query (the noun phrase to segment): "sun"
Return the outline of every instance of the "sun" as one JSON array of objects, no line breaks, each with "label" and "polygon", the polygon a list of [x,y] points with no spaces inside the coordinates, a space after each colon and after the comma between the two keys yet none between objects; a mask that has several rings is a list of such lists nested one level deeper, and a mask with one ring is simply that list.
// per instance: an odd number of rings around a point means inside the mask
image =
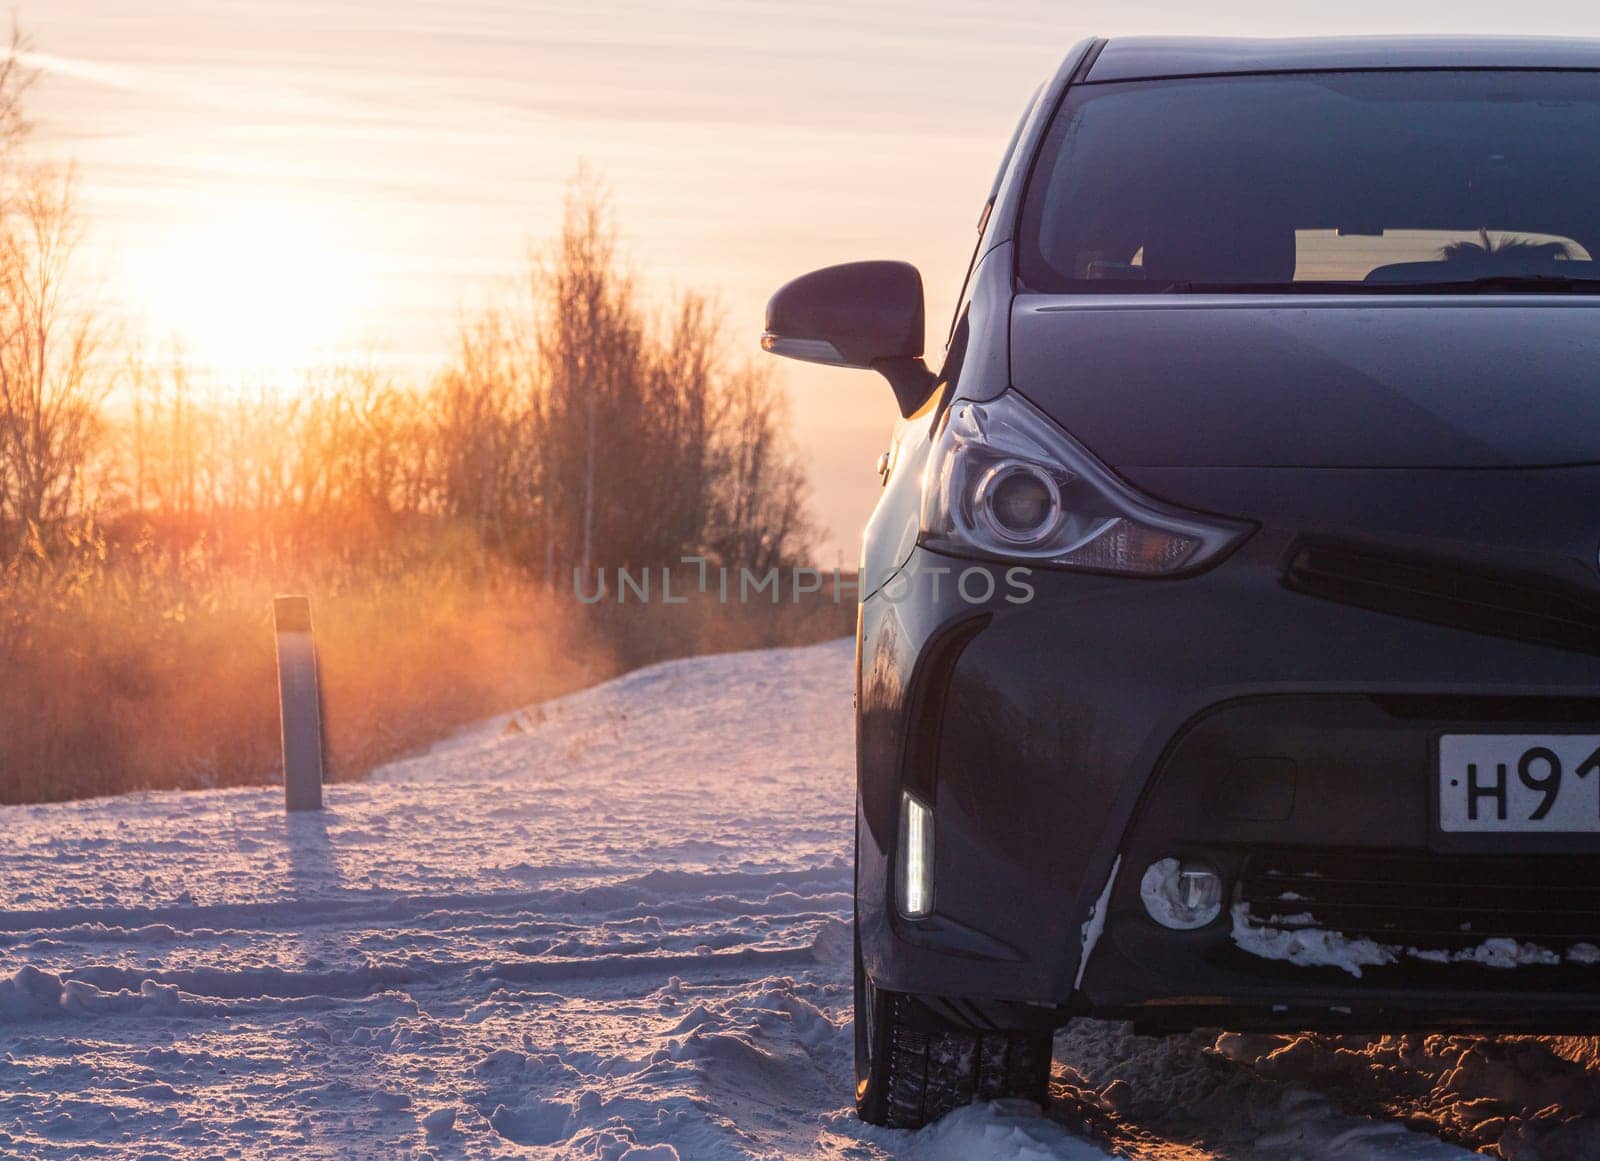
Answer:
[{"label": "sun", "polygon": [[348,354],[359,338],[354,332],[370,290],[360,257],[352,250],[335,213],[304,204],[230,198],[205,207],[154,230],[127,254],[127,281],[135,310],[160,340],[176,339],[188,359],[217,375],[245,378],[278,376],[333,362]]}]

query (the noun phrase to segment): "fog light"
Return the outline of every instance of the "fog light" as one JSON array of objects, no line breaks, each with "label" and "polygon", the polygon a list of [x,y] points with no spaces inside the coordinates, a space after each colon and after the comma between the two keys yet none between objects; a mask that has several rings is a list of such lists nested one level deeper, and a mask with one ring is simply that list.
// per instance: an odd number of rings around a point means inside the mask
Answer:
[{"label": "fog light", "polygon": [[1166,858],[1152,864],[1145,872],[1141,882],[1141,896],[1147,911],[1154,920],[1166,928],[1177,930],[1193,930],[1208,925],[1220,915],[1222,908],[1222,881],[1217,872],[1202,865],[1181,863],[1175,858]]},{"label": "fog light", "polygon": [[931,809],[909,793],[903,793],[900,813],[899,836],[900,865],[898,879],[898,909],[901,915],[910,918],[924,917],[931,913],[933,900],[934,819]]}]

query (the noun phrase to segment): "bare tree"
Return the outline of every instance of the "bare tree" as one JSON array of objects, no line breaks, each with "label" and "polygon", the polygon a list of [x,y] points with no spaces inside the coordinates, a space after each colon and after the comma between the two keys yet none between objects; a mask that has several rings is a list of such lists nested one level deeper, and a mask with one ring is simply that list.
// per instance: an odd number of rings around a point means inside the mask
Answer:
[{"label": "bare tree", "polygon": [[708,547],[725,565],[760,570],[792,564],[803,558],[811,546],[814,531],[807,513],[806,477],[789,441],[786,399],[775,391],[769,373],[746,366],[724,381],[720,423],[712,444],[717,472],[712,484],[713,523],[707,534]]},{"label": "bare tree", "polygon": [[72,176],[37,167],[26,173],[8,204],[0,208],[0,462],[0,554],[10,559],[25,536],[36,541],[71,514],[87,488],[86,472],[100,428],[99,406],[107,386],[94,365],[99,327],[94,314],[70,295],[69,274],[79,235],[74,209]]},{"label": "bare tree", "polygon": [[617,476],[617,459],[626,455],[629,431],[638,422],[644,333],[631,279],[618,263],[616,233],[605,188],[589,171],[582,169],[567,193],[561,234],[550,255],[536,269],[535,284],[540,290],[534,347],[540,360],[544,410],[548,419],[544,507],[553,539],[551,557],[566,544],[575,545],[575,564],[586,574],[599,562],[616,559],[617,539],[612,528],[620,497],[606,483]]},{"label": "bare tree", "polygon": [[[573,565],[585,575],[600,566],[675,564],[684,554],[710,552],[738,563],[769,565],[797,562],[809,546],[803,476],[788,443],[785,412],[768,376],[727,365],[717,314],[703,296],[684,294],[652,325],[618,256],[616,230],[605,190],[589,172],[581,170],[568,193],[561,234],[549,251],[531,260],[524,301],[511,309],[488,312],[470,323],[439,397],[445,417],[441,460],[496,466],[446,474],[453,510],[493,511],[500,542],[520,546],[517,555],[530,563],[539,556],[548,582]],[[490,493],[477,484],[490,475],[506,485]],[[505,439],[486,442],[488,430]]]},{"label": "bare tree", "polygon": [[24,33],[13,14],[8,48],[0,65],[0,151],[9,159],[29,134],[31,125],[25,114],[24,98],[38,78],[37,70],[28,66],[27,57],[33,46],[31,41]]},{"label": "bare tree", "polygon": [[455,360],[435,384],[432,396],[442,491],[446,510],[455,518],[471,521],[485,541],[505,551],[526,546],[512,543],[508,521],[526,521],[527,464],[516,443],[517,420],[527,414],[531,360],[516,318],[510,311],[495,309],[463,324],[458,338]]}]

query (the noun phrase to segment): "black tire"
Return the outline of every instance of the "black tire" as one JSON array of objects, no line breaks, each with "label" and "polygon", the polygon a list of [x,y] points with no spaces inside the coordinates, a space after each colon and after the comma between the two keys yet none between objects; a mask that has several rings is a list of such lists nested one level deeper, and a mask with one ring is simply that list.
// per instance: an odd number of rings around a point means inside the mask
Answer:
[{"label": "black tire", "polygon": [[856,1099],[858,1114],[864,1122],[894,1128],[917,1129],[973,1102],[1017,1097],[1044,1105],[1047,1099],[1053,1039],[1050,1030],[1022,1031],[978,1030],[954,1021],[917,996],[876,989],[863,969],[858,933],[855,950],[855,1001]]}]

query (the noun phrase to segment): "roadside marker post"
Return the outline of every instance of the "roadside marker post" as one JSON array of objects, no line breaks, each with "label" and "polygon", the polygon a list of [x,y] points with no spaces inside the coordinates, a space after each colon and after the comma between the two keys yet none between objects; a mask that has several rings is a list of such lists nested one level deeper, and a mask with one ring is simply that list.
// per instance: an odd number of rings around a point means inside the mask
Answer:
[{"label": "roadside marker post", "polygon": [[307,596],[280,596],[274,599],[286,812],[322,810],[323,737],[317,663]]}]

